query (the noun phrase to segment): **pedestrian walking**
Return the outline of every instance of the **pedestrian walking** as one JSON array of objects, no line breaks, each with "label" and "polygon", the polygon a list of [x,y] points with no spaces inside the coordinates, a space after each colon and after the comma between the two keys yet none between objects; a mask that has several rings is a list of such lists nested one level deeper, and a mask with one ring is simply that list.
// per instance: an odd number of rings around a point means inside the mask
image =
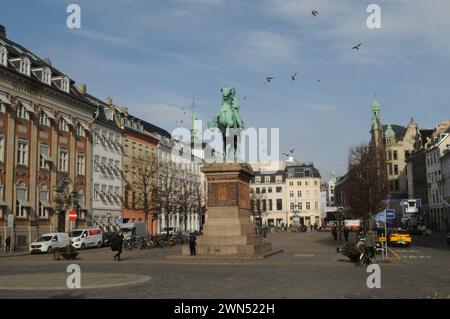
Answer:
[{"label": "pedestrian walking", "polygon": [[121,231],[120,229],[115,235],[112,240],[111,245],[111,250],[113,251],[117,251],[116,255],[114,255],[114,259],[120,261],[121,261],[121,258],[120,258],[122,251],[124,238],[122,229]]},{"label": "pedestrian walking", "polygon": [[9,236],[8,235],[5,241],[6,251],[6,252],[10,252],[11,248],[11,237]]},{"label": "pedestrian walking", "polygon": [[344,227],[344,236],[345,242],[348,242],[349,234],[349,229],[346,227]]},{"label": "pedestrian walking", "polygon": [[195,233],[191,232],[189,238],[190,254],[191,256],[195,256],[196,254],[196,237]]},{"label": "pedestrian walking", "polygon": [[338,235],[336,226],[333,226],[332,229],[332,235],[334,239],[334,241],[337,241],[337,237]]}]

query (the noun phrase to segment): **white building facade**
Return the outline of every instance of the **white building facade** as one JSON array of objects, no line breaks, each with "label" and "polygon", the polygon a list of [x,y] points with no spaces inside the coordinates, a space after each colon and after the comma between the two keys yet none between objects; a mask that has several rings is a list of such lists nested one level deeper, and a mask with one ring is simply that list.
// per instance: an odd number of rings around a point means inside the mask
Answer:
[{"label": "white building facade", "polygon": [[93,216],[94,224],[101,227],[109,229],[113,226],[117,226],[117,221],[122,217],[123,205],[123,156],[122,152],[123,140],[121,130],[116,124],[114,119],[115,113],[114,108],[107,105],[100,105],[97,113],[97,118],[93,125],[92,141],[93,149],[92,179],[93,191],[92,198]]}]

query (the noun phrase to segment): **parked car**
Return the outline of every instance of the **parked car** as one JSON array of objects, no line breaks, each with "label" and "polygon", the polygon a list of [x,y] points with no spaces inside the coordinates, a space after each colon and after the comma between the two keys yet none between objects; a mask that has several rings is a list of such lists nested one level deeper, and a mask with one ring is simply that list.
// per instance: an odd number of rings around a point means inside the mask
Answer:
[{"label": "parked car", "polygon": [[48,233],[43,235],[42,235],[37,239],[30,244],[30,253],[52,253],[55,248],[64,248],[70,244],[70,239],[68,233]]},{"label": "parked car", "polygon": [[389,233],[388,239],[388,243],[391,245],[405,246],[408,247],[412,244],[412,238],[408,230],[404,229],[391,229],[387,232]]},{"label": "parked car", "polygon": [[88,228],[84,229],[75,229],[69,233],[70,240],[74,243],[72,244],[75,248],[80,249],[85,249],[89,247],[96,247],[101,248],[103,240],[102,232],[100,228]]}]

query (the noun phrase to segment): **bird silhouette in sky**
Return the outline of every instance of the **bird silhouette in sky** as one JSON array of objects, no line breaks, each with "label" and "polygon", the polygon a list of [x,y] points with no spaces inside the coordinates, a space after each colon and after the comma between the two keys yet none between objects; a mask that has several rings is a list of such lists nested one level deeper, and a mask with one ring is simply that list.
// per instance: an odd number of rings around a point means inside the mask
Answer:
[{"label": "bird silhouette in sky", "polygon": [[296,79],[297,73],[294,73],[291,77],[292,81],[295,81]]},{"label": "bird silhouette in sky", "polygon": [[267,76],[266,79],[266,80],[265,84],[270,83],[271,83],[271,81],[275,78],[271,76]]},{"label": "bird silhouette in sky", "polygon": [[312,10],[311,14],[313,15],[311,16],[317,16],[318,15],[318,11],[316,10]]},{"label": "bird silhouette in sky", "polygon": [[321,80],[319,79],[315,82],[319,83]]},{"label": "bird silhouette in sky", "polygon": [[356,46],[352,47],[352,50],[359,50],[361,45],[363,44],[361,43],[357,44]]}]

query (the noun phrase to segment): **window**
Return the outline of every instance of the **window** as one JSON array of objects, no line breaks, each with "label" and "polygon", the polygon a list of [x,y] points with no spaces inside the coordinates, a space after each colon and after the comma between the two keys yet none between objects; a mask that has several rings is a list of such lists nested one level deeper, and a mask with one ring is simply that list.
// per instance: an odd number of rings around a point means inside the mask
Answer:
[{"label": "window", "polygon": [[302,191],[297,191],[297,197],[300,197],[301,199],[302,195]]},{"label": "window", "polygon": [[392,151],[388,151],[388,155],[387,158],[388,156],[388,160],[392,160]]},{"label": "window", "polygon": [[66,150],[60,150],[59,155],[59,171],[63,172],[67,172],[68,170],[68,151]]},{"label": "window", "polygon": [[306,202],[306,210],[310,210],[311,206],[310,208],[310,202]]},{"label": "window", "polygon": [[85,137],[85,131],[83,126],[79,123],[78,122],[77,129],[77,135],[81,137]]},{"label": "window", "polygon": [[5,137],[4,135],[0,135],[0,162],[4,162],[5,148]]},{"label": "window", "polygon": [[261,182],[261,178],[262,177],[258,176],[256,177],[255,178],[255,183],[260,183]]},{"label": "window", "polygon": [[309,182],[307,181],[305,181],[305,186],[308,186],[309,184]]},{"label": "window", "polygon": [[21,60],[19,72],[28,76],[30,76],[30,60],[27,58],[25,57]]},{"label": "window", "polygon": [[94,160],[94,171],[99,171],[100,167],[100,157],[101,156],[95,155]]},{"label": "window", "polygon": [[270,183],[270,176],[265,176],[265,180],[264,178],[265,183]]},{"label": "window", "polygon": [[294,192],[292,191],[290,191],[289,195],[292,199],[294,196]]},{"label": "window", "polygon": [[282,210],[282,199],[278,199],[276,200],[277,210],[280,211]]},{"label": "window", "polygon": [[5,65],[3,66],[7,66],[7,50],[4,46],[0,46],[0,64]]},{"label": "window", "polygon": [[17,157],[17,164],[27,166],[28,164],[28,142],[23,140],[19,140],[18,142]]},{"label": "window", "polygon": [[61,117],[60,119],[59,128],[60,130],[64,132],[68,132],[69,130],[68,121],[67,123],[66,119]]},{"label": "window", "polygon": [[289,184],[289,186],[293,186],[294,185],[293,181],[290,181]]},{"label": "window", "polygon": [[19,186],[17,186],[16,191],[16,217],[23,218],[25,218],[27,214],[28,203],[27,202],[27,187],[23,185]]},{"label": "window", "polygon": [[276,193],[281,193],[282,191],[282,187],[276,187]]},{"label": "window", "polygon": [[280,175],[276,176],[276,183],[282,183],[282,176],[278,176]]},{"label": "window", "polygon": [[102,171],[105,171],[107,167],[107,159],[106,157],[102,157],[101,163],[101,167]]},{"label": "window", "polygon": [[78,154],[77,159],[77,174],[80,175],[85,175],[85,156],[81,154]]},{"label": "window", "polygon": [[260,193],[260,188],[258,187],[255,189],[256,193]]},{"label": "window", "polygon": [[70,89],[70,81],[68,77],[63,77],[61,84],[61,90],[65,91],[65,92],[69,93]]},{"label": "window", "polygon": [[314,185],[317,186],[318,185],[318,181],[314,181]]},{"label": "window", "polygon": [[290,210],[294,210],[295,203],[294,202],[290,202]]},{"label": "window", "polygon": [[50,126],[50,121],[48,115],[43,111],[41,111],[39,115],[39,124],[42,125],[46,126]]},{"label": "window", "polygon": [[315,210],[318,210],[319,209],[318,204],[318,202],[315,202]]},{"label": "window", "polygon": [[308,190],[306,190],[305,193],[306,198],[309,198],[310,196],[310,191]]},{"label": "window", "polygon": [[304,171],[304,176],[306,177],[310,177],[311,176],[311,172],[309,169]]},{"label": "window", "polygon": [[389,175],[393,175],[393,168],[391,163],[389,163],[388,166]]},{"label": "window", "polygon": [[300,210],[304,209],[303,208],[302,202],[298,202],[298,209]]},{"label": "window", "polygon": [[396,160],[397,160],[398,156],[397,151],[393,151],[393,159]]},{"label": "window", "polygon": [[44,144],[41,144],[40,147],[40,168],[43,169],[49,169],[47,161],[49,154],[49,146]]},{"label": "window", "polygon": [[43,82],[48,85],[51,85],[51,81],[52,77],[51,70],[48,68],[44,68],[42,72],[42,82]]},{"label": "window", "polygon": [[100,192],[100,184],[94,184],[94,200],[99,200]]},{"label": "window", "polygon": [[261,190],[263,194],[266,193],[266,188],[265,187],[261,189]]},{"label": "window", "polygon": [[268,193],[272,193],[272,187],[268,187]]},{"label": "window", "polygon": [[41,218],[46,218],[47,216],[47,211],[46,207],[48,206],[48,197],[49,191],[48,193],[48,189],[44,184],[39,190],[39,202],[38,217]]},{"label": "window", "polygon": [[394,174],[397,175],[399,174],[398,165],[394,165]]},{"label": "window", "polygon": [[29,115],[27,110],[24,104],[20,103],[19,104],[17,108],[17,116],[21,119],[27,120],[29,119]]}]

